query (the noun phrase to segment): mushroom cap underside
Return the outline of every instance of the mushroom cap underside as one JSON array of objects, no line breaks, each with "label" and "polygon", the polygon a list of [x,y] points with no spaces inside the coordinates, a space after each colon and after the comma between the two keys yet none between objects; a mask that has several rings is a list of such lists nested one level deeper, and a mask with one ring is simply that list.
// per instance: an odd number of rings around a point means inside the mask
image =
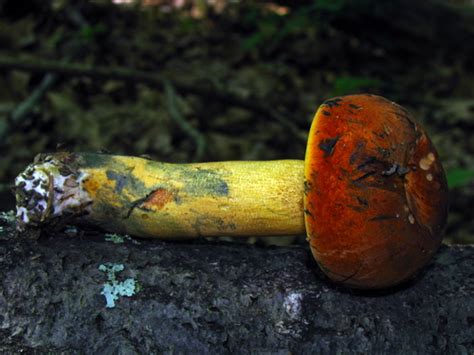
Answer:
[{"label": "mushroom cap underside", "polygon": [[305,178],[305,223],[313,255],[323,271],[333,280],[357,288],[382,288],[391,286],[410,278],[427,263],[440,245],[447,214],[447,184],[444,172],[435,148],[422,128],[412,120],[409,113],[400,106],[381,97],[372,95],[353,95],[326,100],[317,111],[310,131],[306,155]]}]

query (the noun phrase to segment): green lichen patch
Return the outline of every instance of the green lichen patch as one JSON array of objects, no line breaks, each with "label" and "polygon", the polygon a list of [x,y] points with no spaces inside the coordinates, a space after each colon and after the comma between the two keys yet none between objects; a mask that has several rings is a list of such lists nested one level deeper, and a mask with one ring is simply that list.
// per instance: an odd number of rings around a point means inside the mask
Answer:
[{"label": "green lichen patch", "polygon": [[104,283],[101,293],[105,297],[106,301],[106,308],[115,308],[115,303],[119,298],[124,296],[129,297],[133,296],[139,289],[137,281],[133,278],[129,278],[123,281],[117,281],[116,274],[124,270],[124,265],[122,264],[107,263],[99,265],[98,269],[106,273],[108,282]]},{"label": "green lichen patch", "polygon": [[123,234],[110,233],[106,233],[105,236],[105,241],[111,242],[115,244],[122,244],[126,241],[129,241],[133,243],[134,244],[140,244],[140,243],[132,238],[128,235],[127,234],[121,235]]},{"label": "green lichen patch", "polygon": [[16,222],[16,216],[14,210],[9,210],[11,211],[0,212],[0,240],[6,240],[14,237],[15,235],[14,230],[15,232]]},{"label": "green lichen patch", "polygon": [[16,219],[15,212],[14,210],[9,210],[11,211],[0,212],[0,219],[2,222],[9,223],[14,223]]}]

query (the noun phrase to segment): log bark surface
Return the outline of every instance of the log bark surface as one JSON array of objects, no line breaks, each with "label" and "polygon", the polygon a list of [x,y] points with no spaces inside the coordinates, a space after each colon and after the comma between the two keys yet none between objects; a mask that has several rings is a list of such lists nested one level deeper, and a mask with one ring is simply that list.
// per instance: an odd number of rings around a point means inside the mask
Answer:
[{"label": "log bark surface", "polygon": [[[10,233],[12,226],[4,224],[0,239],[0,352],[32,351],[41,352],[122,353],[250,353],[254,354],[321,353],[443,353],[471,354],[474,350],[474,247],[442,247],[433,261],[417,279],[399,287],[381,292],[363,292],[344,289],[329,282],[319,273],[308,249],[304,247],[276,247],[266,248],[240,244],[204,242],[165,242],[154,240],[140,240],[138,245],[127,240],[123,245],[106,242],[102,234],[61,234],[45,236],[37,241],[14,239]],[[133,296],[117,299],[115,308],[106,308],[102,288],[107,276],[97,268],[107,262],[123,264],[126,269],[116,277],[120,280],[131,277],[139,282],[141,290]]]}]

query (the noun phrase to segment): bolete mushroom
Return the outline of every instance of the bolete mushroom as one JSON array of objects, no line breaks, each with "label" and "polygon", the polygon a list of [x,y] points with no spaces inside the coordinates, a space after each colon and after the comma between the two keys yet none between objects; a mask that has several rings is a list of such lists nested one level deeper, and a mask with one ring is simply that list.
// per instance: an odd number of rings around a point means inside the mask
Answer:
[{"label": "bolete mushroom", "polygon": [[108,231],[152,238],[190,238],[204,236],[238,236],[307,234],[313,255],[321,268],[330,279],[354,288],[382,288],[392,286],[410,278],[428,262],[440,244],[447,214],[447,186],[444,172],[434,147],[425,133],[403,108],[381,97],[370,95],[355,95],[326,100],[317,111],[310,132],[305,160],[285,160],[261,162],[242,161],[188,164],[168,164],[136,157],[66,152],[39,155],[16,179],[17,216],[19,229],[52,225],[72,218],[81,223],[91,223]]}]

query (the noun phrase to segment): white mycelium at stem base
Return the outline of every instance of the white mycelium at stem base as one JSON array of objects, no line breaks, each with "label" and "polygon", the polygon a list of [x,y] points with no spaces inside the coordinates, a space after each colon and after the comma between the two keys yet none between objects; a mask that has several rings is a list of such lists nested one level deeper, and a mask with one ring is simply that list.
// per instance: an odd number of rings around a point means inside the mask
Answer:
[{"label": "white mycelium at stem base", "polygon": [[15,190],[17,202],[16,212],[19,229],[23,229],[24,225],[34,225],[42,222],[48,218],[62,215],[62,214],[83,208],[89,204],[90,199],[87,193],[82,188],[81,184],[87,174],[81,173],[76,173],[65,167],[63,163],[53,157],[49,157],[43,162],[30,164],[15,180]]}]

